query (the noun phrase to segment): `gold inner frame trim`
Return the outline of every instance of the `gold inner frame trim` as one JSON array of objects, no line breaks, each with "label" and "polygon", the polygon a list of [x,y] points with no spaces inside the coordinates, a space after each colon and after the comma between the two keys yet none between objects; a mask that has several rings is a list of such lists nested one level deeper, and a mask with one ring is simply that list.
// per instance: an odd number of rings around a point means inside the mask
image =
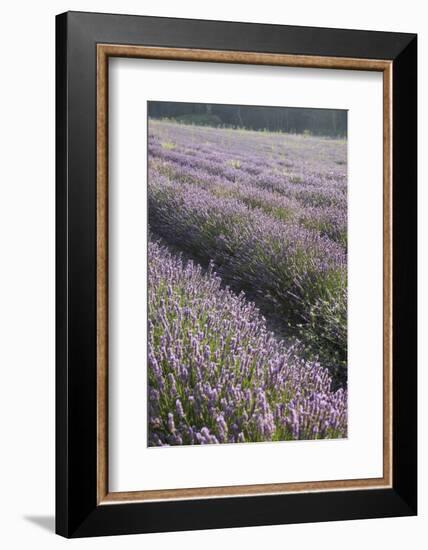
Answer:
[{"label": "gold inner frame trim", "polygon": [[[231,497],[274,494],[386,488],[392,486],[392,414],[393,410],[392,395],[392,61],[261,53],[157,47],[97,44],[97,251],[97,504],[102,505],[113,503]],[[109,492],[108,483],[108,61],[109,57],[125,57],[155,59],[299,67],[374,71],[383,72],[383,476],[379,478],[245,485],[234,486],[119,492]]]}]

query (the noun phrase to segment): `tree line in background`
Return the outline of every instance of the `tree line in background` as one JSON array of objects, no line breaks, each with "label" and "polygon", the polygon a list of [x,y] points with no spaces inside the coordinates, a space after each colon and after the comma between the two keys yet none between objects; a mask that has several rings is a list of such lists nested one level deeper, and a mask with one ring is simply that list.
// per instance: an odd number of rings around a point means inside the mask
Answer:
[{"label": "tree line in background", "polygon": [[182,123],[220,127],[236,127],[254,130],[266,130],[300,134],[304,133],[334,137],[347,137],[347,110],[301,108],[245,106],[218,104],[188,103],[149,101],[148,106],[148,113],[150,118],[168,118]]}]

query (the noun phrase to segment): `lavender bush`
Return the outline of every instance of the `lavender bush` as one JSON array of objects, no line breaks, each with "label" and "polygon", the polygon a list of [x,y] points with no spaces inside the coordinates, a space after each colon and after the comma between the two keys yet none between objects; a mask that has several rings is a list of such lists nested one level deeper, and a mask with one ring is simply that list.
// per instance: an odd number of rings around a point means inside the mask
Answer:
[{"label": "lavender bush", "polygon": [[338,438],[347,436],[347,393],[343,388],[332,392],[330,373],[317,363],[307,362],[298,357],[293,349],[267,331],[265,321],[254,304],[246,299],[243,293],[238,295],[223,287],[211,264],[206,273],[191,261],[186,262],[157,243],[149,241],[149,446],[270,441],[298,439]]}]

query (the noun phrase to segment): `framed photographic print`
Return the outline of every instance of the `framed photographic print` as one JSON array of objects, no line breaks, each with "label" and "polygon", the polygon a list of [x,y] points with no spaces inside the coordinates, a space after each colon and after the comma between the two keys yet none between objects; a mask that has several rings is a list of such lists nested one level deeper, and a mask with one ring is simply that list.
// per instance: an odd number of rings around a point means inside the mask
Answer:
[{"label": "framed photographic print", "polygon": [[416,35],[408,34],[69,12],[57,16],[57,375],[56,391],[57,533],[73,537],[414,515],[417,509],[416,416]]}]

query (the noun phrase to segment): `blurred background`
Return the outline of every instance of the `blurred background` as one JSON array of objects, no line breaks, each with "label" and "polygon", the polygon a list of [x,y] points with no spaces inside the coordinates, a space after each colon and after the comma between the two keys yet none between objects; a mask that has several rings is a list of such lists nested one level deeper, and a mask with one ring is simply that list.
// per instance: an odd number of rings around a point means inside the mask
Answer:
[{"label": "blurred background", "polygon": [[149,101],[148,106],[148,113],[151,118],[163,119],[167,118],[181,123],[219,127],[244,128],[254,130],[264,130],[297,134],[321,135],[335,137],[347,137],[347,110],[256,106],[194,103]]}]

